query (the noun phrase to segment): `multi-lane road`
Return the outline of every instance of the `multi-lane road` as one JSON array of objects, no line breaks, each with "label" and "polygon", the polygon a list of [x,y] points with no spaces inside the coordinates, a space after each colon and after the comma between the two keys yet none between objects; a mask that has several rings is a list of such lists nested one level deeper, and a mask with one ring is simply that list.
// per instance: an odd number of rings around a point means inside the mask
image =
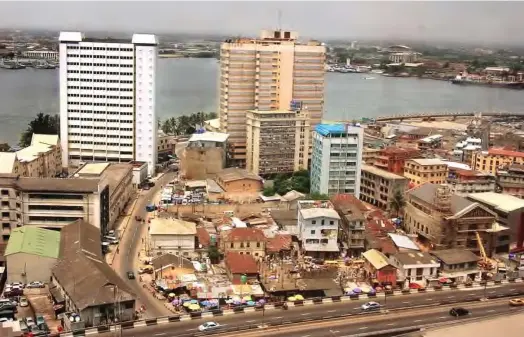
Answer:
[{"label": "multi-lane road", "polygon": [[[360,306],[368,300],[354,300],[352,301],[296,307],[291,307],[287,310],[277,309],[258,312],[242,313],[170,323],[163,321],[156,325],[145,326],[145,323],[137,323],[133,329],[126,329],[122,331],[122,336],[129,337],[169,337],[182,336],[186,334],[197,333],[199,325],[207,321],[215,321],[227,328],[235,328],[248,325],[258,326],[268,323],[275,323],[292,321],[300,319],[308,319],[312,321],[329,319],[342,314],[354,314],[346,320],[363,319],[354,325],[360,327],[356,330],[371,330],[375,328],[375,323],[370,323],[372,319],[384,316],[380,314],[365,317],[357,317],[361,311]],[[406,316],[409,311],[415,314],[422,314],[425,309],[415,308],[424,305],[443,305],[434,310],[441,310],[443,314],[425,314],[428,318],[411,318],[407,321],[395,319],[388,323],[383,323],[382,328],[388,324],[405,322],[415,324],[417,320],[431,319],[445,316],[454,303],[476,300],[475,304],[486,295],[493,297],[513,296],[524,294],[524,282],[488,287],[484,289],[465,289],[396,296],[388,296],[387,301],[382,297],[375,300],[385,305],[385,309],[389,310],[403,308],[408,309],[402,313]],[[501,299],[501,303],[492,299],[484,303],[488,306],[499,303],[497,307],[488,309],[497,311],[501,308],[508,308],[507,299]],[[343,329],[337,329],[336,330],[341,332],[331,336],[342,336],[348,333]],[[318,333],[314,335],[309,331],[303,335],[318,336],[323,330],[325,334],[325,328],[321,328]],[[392,320],[392,311],[383,317],[387,320]],[[110,333],[100,335],[110,337]]]},{"label": "multi-lane road", "polygon": [[158,300],[152,297],[152,295],[145,290],[137,280],[127,280],[127,271],[136,271],[138,256],[142,242],[142,238],[147,234],[147,226],[135,220],[135,216],[146,217],[146,205],[154,203],[154,199],[160,192],[161,186],[165,185],[175,177],[176,173],[168,172],[155,182],[155,186],[149,190],[140,192],[139,196],[132,213],[130,221],[121,239],[119,246],[119,253],[115,257],[112,266],[120,277],[128,283],[134,291],[140,304],[146,306],[145,317],[153,317],[169,315],[170,311]]}]

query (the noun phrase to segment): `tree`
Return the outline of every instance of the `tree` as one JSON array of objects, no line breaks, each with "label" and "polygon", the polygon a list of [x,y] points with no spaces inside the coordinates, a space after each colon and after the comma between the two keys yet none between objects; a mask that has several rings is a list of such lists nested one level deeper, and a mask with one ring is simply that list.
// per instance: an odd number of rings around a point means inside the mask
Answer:
[{"label": "tree", "polygon": [[208,247],[208,256],[211,262],[211,263],[215,264],[219,263],[219,262],[221,255],[218,249],[215,245],[212,245]]},{"label": "tree", "polygon": [[28,127],[25,132],[23,132],[21,136],[19,145],[22,147],[26,147],[30,145],[32,136],[34,134],[54,134],[58,135],[60,130],[60,120],[58,115],[52,115],[41,113],[39,113],[34,119],[29,122]]},{"label": "tree", "polygon": [[405,202],[404,196],[401,190],[396,190],[391,201],[390,202],[390,208],[395,212],[396,216],[397,218],[403,209],[404,208],[406,203]]},{"label": "tree", "polygon": [[263,191],[263,195],[267,197],[271,197],[271,196],[275,195],[276,192],[274,187],[265,187]]},{"label": "tree", "polygon": [[309,195],[309,199],[314,200],[329,200],[329,196],[325,194],[316,193],[312,193]]}]

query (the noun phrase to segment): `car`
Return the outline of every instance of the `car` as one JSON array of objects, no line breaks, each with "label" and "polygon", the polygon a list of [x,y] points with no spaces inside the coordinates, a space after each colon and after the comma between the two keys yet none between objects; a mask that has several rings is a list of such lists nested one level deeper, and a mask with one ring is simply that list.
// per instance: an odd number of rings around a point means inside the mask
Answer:
[{"label": "car", "polygon": [[203,332],[217,329],[221,327],[219,323],[210,321],[212,322],[207,322],[199,326],[198,329],[199,331]]},{"label": "car", "polygon": [[43,316],[39,315],[37,316],[36,317],[36,324],[39,326],[43,324],[45,324],[45,320]]},{"label": "car", "polygon": [[34,319],[31,317],[27,317],[26,319],[25,317],[26,326],[27,324],[28,328],[30,328],[34,325],[36,325]]},{"label": "car", "polygon": [[44,283],[43,283],[39,281],[34,281],[27,284],[26,288],[45,288],[45,287]]},{"label": "car", "polygon": [[518,298],[516,299],[512,299],[509,301],[509,305],[512,306],[524,306],[524,299],[522,298]]},{"label": "car", "polygon": [[128,279],[131,280],[135,279],[135,276],[133,271],[128,271],[127,274]]},{"label": "car", "polygon": [[25,307],[29,306],[29,303],[27,298],[25,297],[20,297],[19,303],[20,307]]},{"label": "car", "polygon": [[24,288],[24,284],[20,282],[14,282],[10,284],[13,287],[17,287]]},{"label": "car", "polygon": [[13,319],[10,319],[5,317],[1,317],[0,319],[0,323],[11,321],[13,321]]},{"label": "car", "polygon": [[455,307],[457,308],[452,308],[449,312],[450,315],[456,317],[465,316],[470,314],[469,310],[466,309],[461,307]]},{"label": "car", "polygon": [[376,310],[381,308],[381,305],[379,303],[375,302],[367,302],[361,306],[361,309],[365,311]]},{"label": "car", "polygon": [[139,268],[138,270],[138,274],[153,274],[154,271],[152,267],[148,266],[149,267]]}]

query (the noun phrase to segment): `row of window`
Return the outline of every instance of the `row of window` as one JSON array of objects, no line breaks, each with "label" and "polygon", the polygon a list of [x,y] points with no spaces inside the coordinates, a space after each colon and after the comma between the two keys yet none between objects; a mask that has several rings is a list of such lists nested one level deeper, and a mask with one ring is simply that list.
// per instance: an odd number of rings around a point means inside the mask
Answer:
[{"label": "row of window", "polygon": [[68,97],[75,97],[94,98],[99,98],[116,99],[120,99],[125,100],[123,99],[133,100],[133,97],[131,96],[112,96],[102,95],[84,94],[68,94]]},{"label": "row of window", "polygon": [[132,84],[134,82],[131,80],[115,80],[103,79],[83,78],[69,78],[66,80],[73,82],[77,81],[86,82],[108,83],[128,84]]},{"label": "row of window", "polygon": [[71,125],[70,123],[69,128],[92,129],[97,130],[103,130],[122,131],[133,131],[133,128],[128,128],[110,127],[96,126],[76,125]]},{"label": "row of window", "polygon": [[109,135],[105,134],[95,134],[86,132],[82,133],[78,133],[70,132],[67,134],[70,136],[91,136],[97,138],[110,138],[129,139],[133,139],[133,136],[113,135],[114,134]]},{"label": "row of window", "polygon": [[132,48],[126,48],[106,47],[95,47],[85,46],[69,45],[68,48],[68,50],[92,50],[111,51],[121,51],[132,52],[135,50]]},{"label": "row of window", "polygon": [[68,54],[68,57],[83,57],[87,58],[104,59],[123,59],[130,60],[134,58],[131,56],[122,56],[104,55],[84,55],[72,54]]},{"label": "row of window", "polygon": [[131,72],[113,72],[105,71],[77,70],[69,70],[68,68],[67,72],[70,73],[90,74],[107,75],[114,75],[127,76],[131,76],[134,74]]},{"label": "row of window", "polygon": [[134,90],[131,88],[124,88],[104,87],[95,87],[75,86],[69,86],[66,88],[71,89],[91,90],[106,91],[118,91],[127,92],[131,92]]},{"label": "row of window", "polygon": [[85,141],[71,140],[73,141],[69,141],[69,143],[76,144],[88,144],[97,145],[116,146],[125,146],[123,147],[133,146],[133,143],[126,143],[102,142]]},{"label": "row of window", "polygon": [[[132,116],[134,112],[126,112],[106,111],[98,111],[84,110],[72,109],[68,109],[68,112],[73,113],[94,114],[100,114],[115,115],[128,116]],[[71,118],[68,119],[73,120],[82,120],[89,121],[93,119],[89,118],[69,117]]]},{"label": "row of window", "polygon": [[100,103],[82,102],[68,101],[68,104],[71,105],[78,105],[93,106],[97,106],[116,107],[127,107],[132,108],[133,106],[133,104],[126,104],[106,103]]},{"label": "row of window", "polygon": [[94,63],[74,62],[67,62],[67,65],[74,66],[90,66],[109,67],[116,67],[127,68],[131,68],[135,65],[131,64],[112,64],[98,63]]},{"label": "row of window", "polygon": [[86,156],[72,155],[68,157],[73,160],[90,161],[109,162],[120,162],[120,157],[108,157],[90,156]]},{"label": "row of window", "polygon": [[124,123],[128,123],[130,124],[134,122],[131,120],[110,119],[94,118],[87,118],[73,117],[69,117],[68,120],[92,121],[97,122],[105,122]]}]

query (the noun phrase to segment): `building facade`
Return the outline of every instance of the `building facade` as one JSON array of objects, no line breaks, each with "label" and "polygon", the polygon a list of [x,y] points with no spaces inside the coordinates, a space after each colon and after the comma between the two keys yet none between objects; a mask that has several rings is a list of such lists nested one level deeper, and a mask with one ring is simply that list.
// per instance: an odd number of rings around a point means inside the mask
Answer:
[{"label": "building facade", "polygon": [[247,127],[246,169],[256,174],[261,175],[292,172],[308,168],[310,136],[311,134],[309,114],[307,110],[299,111],[265,111],[251,110],[246,113]]},{"label": "building facade", "polygon": [[292,101],[300,102],[301,107],[308,110],[312,125],[319,124],[322,118],[324,101],[324,68],[326,49],[321,43],[314,41],[304,44],[297,42],[298,37],[297,32],[279,31],[263,31],[260,38],[245,38],[229,39],[221,44],[220,73],[219,115],[221,131],[230,134],[230,140],[233,151],[233,159],[236,165],[242,165],[246,159],[246,111],[251,110],[269,111],[274,110],[288,110]]},{"label": "building facade", "polygon": [[193,179],[200,180],[208,178],[213,175],[218,173],[226,167],[227,157],[227,139],[230,136],[224,133],[212,132],[204,132],[206,133],[193,134],[190,138],[186,147],[183,151],[180,157],[181,173],[187,179]]},{"label": "building facade", "polygon": [[339,194],[334,196],[330,199],[336,210],[339,214],[341,218],[340,242],[341,240],[343,247],[347,249],[348,256],[353,257],[359,257],[365,250],[365,228],[367,208],[363,203],[354,196],[350,194]]},{"label": "building facade", "polygon": [[507,150],[499,148],[492,148],[487,151],[478,151],[472,155],[471,165],[472,169],[483,172],[488,173],[495,174],[498,168],[505,167],[509,165],[515,164],[524,165],[524,152],[512,151]]},{"label": "building facade", "polygon": [[375,156],[373,162],[369,165],[373,165],[381,169],[395,174],[402,175],[404,172],[405,161],[412,158],[416,157],[419,153],[418,149],[410,148],[389,147],[380,150]]},{"label": "building facade", "polygon": [[220,187],[227,193],[257,193],[263,190],[263,183],[262,179],[258,176],[243,169],[235,168],[226,168],[216,174],[215,180]]},{"label": "building facade", "polygon": [[43,59],[56,61],[59,60],[59,53],[58,51],[46,50],[28,50],[22,52],[22,56],[28,58]]},{"label": "building facade", "polygon": [[[496,175],[496,180],[497,192],[500,192],[504,194],[508,194],[519,198],[524,199],[524,165],[514,164],[497,170]],[[483,192],[489,192],[488,190]]]},{"label": "building facade", "polygon": [[194,257],[195,253],[196,236],[197,232],[195,223],[190,222],[173,218],[163,217],[157,217],[152,219],[149,228],[149,232],[151,247],[151,253],[154,255],[168,254],[179,255],[189,257]]},{"label": "building facade", "polygon": [[266,244],[267,239],[261,230],[254,228],[234,228],[229,231],[224,233],[220,241],[221,247],[225,254],[234,253],[245,255],[251,255],[255,257],[261,257],[265,256]]},{"label": "building facade", "polygon": [[408,179],[402,176],[368,165],[362,165],[360,195],[360,199],[383,210],[389,211],[391,202],[394,198],[395,194],[399,191],[403,194],[408,188]]},{"label": "building facade", "polygon": [[454,194],[462,196],[466,196],[471,193],[491,192],[495,191],[495,178],[493,175],[471,170],[458,169],[454,169],[450,167],[447,182]]},{"label": "building facade", "polygon": [[439,260],[426,252],[412,251],[414,252],[403,252],[392,255],[389,259],[390,263],[398,269],[397,275],[398,279],[405,282],[405,287],[409,287],[409,283],[418,283],[425,287],[428,285],[429,281],[434,281],[438,280],[438,270],[440,266]]},{"label": "building facade", "polygon": [[439,159],[410,159],[406,161],[404,171],[404,176],[409,179],[410,182],[414,187],[425,183],[438,184],[446,183],[448,176],[448,165],[443,161]]},{"label": "building facade", "polygon": [[82,32],[62,32],[59,37],[60,45],[60,136],[63,152],[62,167],[77,167],[84,162],[128,162],[134,160],[147,162],[149,174],[154,174],[157,161],[157,135],[156,102],[156,62],[158,41],[154,35],[134,34],[132,39],[126,40],[86,38]]},{"label": "building facade", "polygon": [[350,193],[359,198],[360,193],[363,140],[364,130],[358,126],[342,124],[318,124],[313,135],[313,147],[311,165],[311,192],[330,195]]}]

